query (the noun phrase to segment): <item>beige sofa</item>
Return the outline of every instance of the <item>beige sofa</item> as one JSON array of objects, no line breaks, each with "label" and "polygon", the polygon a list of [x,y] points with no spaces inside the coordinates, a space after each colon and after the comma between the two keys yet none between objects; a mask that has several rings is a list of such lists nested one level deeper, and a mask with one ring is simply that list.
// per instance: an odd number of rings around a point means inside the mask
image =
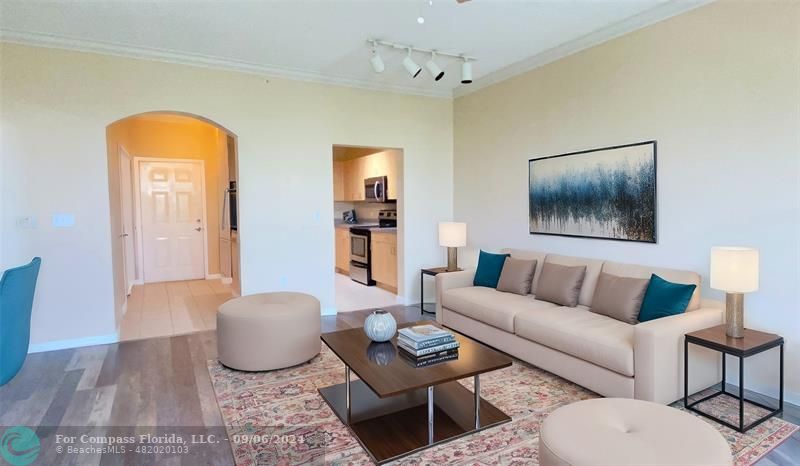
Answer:
[{"label": "beige sofa", "polygon": [[[572,381],[604,396],[633,398],[664,403],[670,403],[683,397],[683,337],[685,333],[723,323],[723,311],[717,302],[700,300],[700,276],[694,272],[650,267],[522,250],[505,250],[514,258],[538,260],[532,284],[532,294],[525,296],[497,291],[492,288],[472,286],[475,270],[436,275],[437,298],[436,319],[442,324],[536,366]],[[647,278],[654,272],[668,281],[698,285],[685,313],[632,325],[589,311],[600,271],[619,276]],[[535,299],[536,286],[544,261],[568,266],[583,265],[587,268],[577,307],[571,308]],[[690,394],[708,387],[721,380],[720,358],[718,353],[693,346],[690,350]]]}]

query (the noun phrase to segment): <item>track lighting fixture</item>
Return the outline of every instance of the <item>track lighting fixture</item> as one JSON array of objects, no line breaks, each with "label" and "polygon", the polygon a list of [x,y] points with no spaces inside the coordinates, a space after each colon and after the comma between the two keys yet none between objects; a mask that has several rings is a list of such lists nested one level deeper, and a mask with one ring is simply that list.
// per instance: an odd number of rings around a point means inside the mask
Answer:
[{"label": "track lighting fixture", "polygon": [[432,51],[431,55],[431,59],[426,63],[426,67],[435,81],[439,81],[444,76],[444,72],[435,62],[436,53]]},{"label": "track lighting fixture", "polygon": [[374,72],[377,73],[381,73],[385,70],[385,66],[383,61],[377,49],[377,44],[373,41],[373,45],[371,53],[370,62]]},{"label": "track lighting fixture", "polygon": [[463,60],[462,65],[462,69],[461,84],[469,84],[473,82],[472,71],[472,66],[470,61],[466,57],[462,57]]},{"label": "track lighting fixture", "polygon": [[437,82],[443,79],[445,72],[436,62],[437,56],[443,56],[449,58],[445,62],[446,65],[454,60],[461,60],[461,84],[467,84],[472,83],[472,62],[476,60],[475,57],[459,54],[444,52],[437,50],[418,48],[406,45],[375,39],[370,39],[366,41],[371,47],[370,63],[375,73],[382,73],[385,69],[385,64],[379,52],[379,48],[397,49],[406,51],[406,55],[402,61],[403,66],[412,78],[416,78],[422,72],[422,67],[413,60],[412,53],[416,52],[422,54],[430,54],[430,59],[425,62],[425,67],[433,78]]},{"label": "track lighting fixture", "polygon": [[418,76],[422,69],[411,57],[412,49],[408,47],[407,51],[407,55],[403,61],[403,65],[412,78],[416,78]]}]

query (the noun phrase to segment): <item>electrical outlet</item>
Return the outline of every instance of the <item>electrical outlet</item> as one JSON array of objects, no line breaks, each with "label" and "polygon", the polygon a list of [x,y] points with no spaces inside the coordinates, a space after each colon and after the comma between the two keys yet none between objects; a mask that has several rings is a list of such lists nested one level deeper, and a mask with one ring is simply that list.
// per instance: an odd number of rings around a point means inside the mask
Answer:
[{"label": "electrical outlet", "polygon": [[22,216],[17,218],[16,223],[17,226],[23,229],[35,229],[38,223],[36,217],[30,216]]}]

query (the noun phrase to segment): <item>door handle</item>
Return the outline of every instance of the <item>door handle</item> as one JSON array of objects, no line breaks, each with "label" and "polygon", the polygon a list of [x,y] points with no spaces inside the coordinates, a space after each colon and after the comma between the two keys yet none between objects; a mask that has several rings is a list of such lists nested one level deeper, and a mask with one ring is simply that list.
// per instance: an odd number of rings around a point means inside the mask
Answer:
[{"label": "door handle", "polygon": [[127,237],[130,235],[126,233],[120,235],[121,238]]},{"label": "door handle", "polygon": [[200,231],[203,229],[200,227],[196,227],[194,230],[199,232]]}]

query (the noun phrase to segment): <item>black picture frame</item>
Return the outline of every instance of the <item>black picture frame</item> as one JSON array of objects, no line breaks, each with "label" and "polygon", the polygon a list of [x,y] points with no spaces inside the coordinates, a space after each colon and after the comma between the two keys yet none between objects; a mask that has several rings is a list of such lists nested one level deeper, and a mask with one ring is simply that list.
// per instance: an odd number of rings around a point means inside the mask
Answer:
[{"label": "black picture frame", "polygon": [[[658,217],[657,184],[658,173],[657,140],[652,140],[633,143],[603,147],[560,154],[556,155],[532,158],[528,160],[528,192],[529,234],[534,235],[557,236],[590,239],[603,239],[608,240],[656,244],[658,239]],[[646,208],[650,213],[649,218],[644,221],[647,225],[645,230],[646,234],[640,234],[626,237],[610,235],[584,234],[572,232],[534,231],[535,215],[541,218],[541,214],[534,212],[534,181],[533,176],[536,163],[559,158],[589,155],[601,152],[607,152],[647,145],[652,145],[652,170],[651,181],[652,187],[644,187],[643,193],[650,196],[652,200]]]}]

